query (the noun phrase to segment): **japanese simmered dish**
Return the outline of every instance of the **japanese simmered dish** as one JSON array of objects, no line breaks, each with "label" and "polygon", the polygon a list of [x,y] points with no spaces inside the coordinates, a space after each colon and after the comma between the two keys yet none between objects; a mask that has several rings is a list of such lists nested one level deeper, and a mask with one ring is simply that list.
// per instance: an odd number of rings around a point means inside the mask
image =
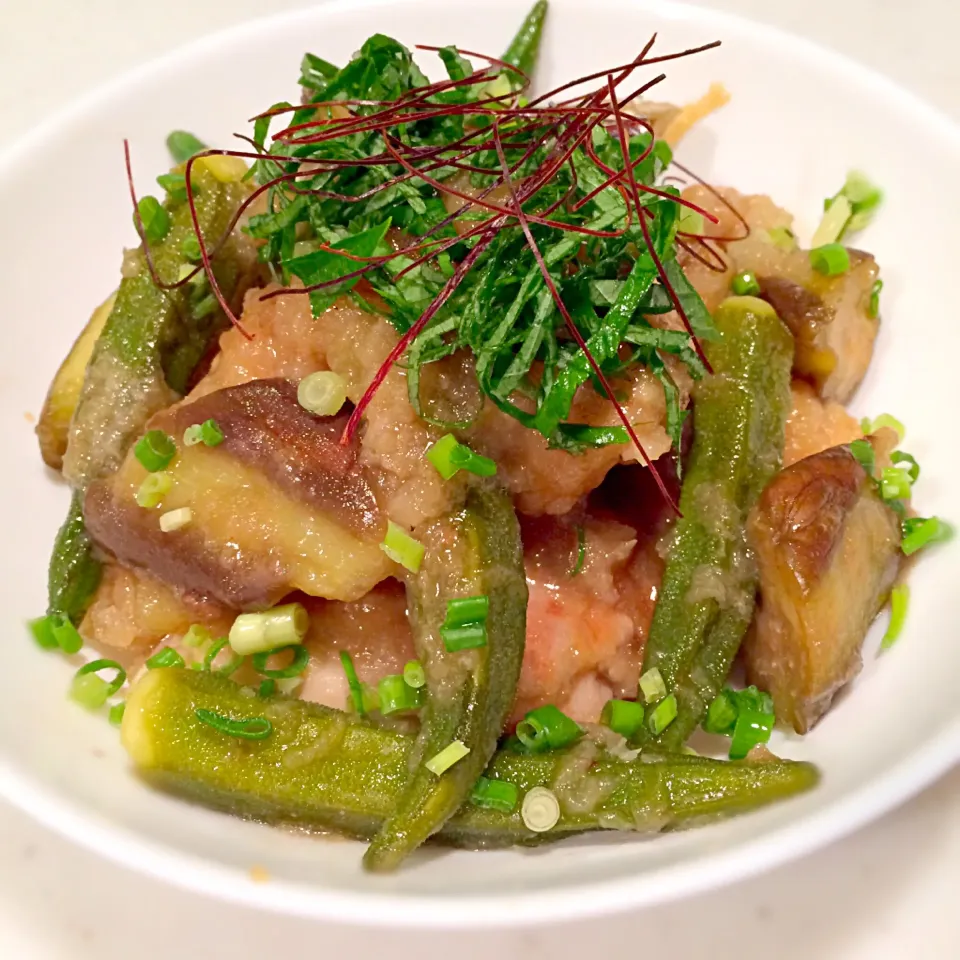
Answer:
[{"label": "japanese simmered dish", "polygon": [[538,2],[501,58],[431,47],[417,57],[439,57],[447,78],[431,84],[404,45],[375,34],[343,68],[307,54],[298,99],[260,112],[237,150],[210,149],[188,132],[169,135],[174,167],[158,178],[160,198],[139,195],[127,153],[137,247],[122,252],[119,287],[94,313],[53,380],[38,430],[43,459],[71,485],[72,504],[51,556],[48,613],[30,625],[41,647],[92,652],[73,678],[72,697],[116,723],[135,769],[156,786],[239,815],[366,838],[365,866],[389,871],[428,839],[473,848],[536,843],[601,829],[655,831],[772,802],[815,786],[815,767],[775,757],[765,745],[776,722],[805,734],[858,672],[866,630],[891,599],[890,643],[905,615],[904,558],[949,533],[940,519],[915,516],[909,494],[919,472],[893,416],[858,423],[845,408],[869,366],[879,323],[879,265],[849,242],[879,207],[880,191],[855,172],[829,200],[811,243],[799,244],[790,215],[769,198],[706,184],[672,158],[685,131],[727,98],[719,85],[685,108],[660,102],[661,64],[702,50],[660,52],[651,40],[633,60],[540,94],[530,83],[546,9]]}]

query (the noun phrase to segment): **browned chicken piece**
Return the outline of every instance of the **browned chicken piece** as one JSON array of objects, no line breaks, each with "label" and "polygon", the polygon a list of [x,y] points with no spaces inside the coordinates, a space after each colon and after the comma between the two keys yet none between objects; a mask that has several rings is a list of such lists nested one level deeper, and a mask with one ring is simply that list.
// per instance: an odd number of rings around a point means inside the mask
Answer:
[{"label": "browned chicken piece", "polygon": [[796,345],[794,367],[797,373],[810,379],[824,398],[844,403],[849,400],[862,380],[869,365],[878,328],[877,319],[869,317],[868,308],[871,291],[880,271],[872,255],[850,250],[850,269],[840,276],[826,277],[813,270],[806,251],[797,250],[784,254],[780,269],[775,275],[758,274],[762,297],[768,300],[794,335]]},{"label": "browned chicken piece", "polygon": [[80,634],[99,651],[117,660],[129,670],[138,665],[158,643],[181,636],[194,624],[205,627],[215,638],[227,634],[235,615],[217,602],[192,593],[181,593],[144,571],[135,571],[114,563],[107,563],[96,596],[80,626]]},{"label": "browned chicken piece", "polygon": [[[341,297],[321,318],[313,319],[307,298],[294,295],[261,300],[268,290],[248,293],[241,321],[251,340],[232,327],[220,338],[221,351],[191,397],[258,378],[279,377],[297,380],[316,370],[331,369],[345,380],[348,398],[357,403],[398,338],[385,318],[365,312]],[[614,465],[640,459],[632,444],[615,444],[576,455],[548,448],[547,440],[479,396],[472,362],[465,351],[424,367],[421,385],[423,408],[437,420],[474,420],[462,439],[498,462],[498,477],[510,491],[519,510],[532,515],[565,513],[599,484]],[[453,509],[463,499],[463,478],[444,481],[423,454],[446,431],[419,418],[409,404],[405,369],[401,363],[393,367],[366,410],[358,460],[374,487],[379,502],[390,518],[411,530]],[[665,429],[666,405],[662,386],[648,371],[641,369],[614,383],[647,455],[655,460],[670,449],[671,441]],[[570,420],[594,425],[617,425],[619,421],[613,406],[588,383],[577,392]],[[669,355],[664,358],[679,389],[681,406],[687,406],[691,381],[686,369]]]},{"label": "browned chicken piece", "polygon": [[310,651],[310,659],[299,694],[302,698],[340,709],[348,705],[349,689],[340,656],[342,650],[351,655],[360,680],[374,687],[385,676],[402,672],[405,664],[416,657],[412,633],[407,616],[406,592],[398,580],[387,579],[362,598],[348,603],[310,599],[303,600],[310,614],[310,629],[304,642]]},{"label": "browned chicken piece", "polygon": [[[589,449],[578,455],[550,448],[545,437],[487,402],[477,421],[465,434],[470,446],[497,461],[499,476],[514,498],[518,510],[532,516],[566,514],[584,495],[597,488],[614,466],[641,461],[641,454],[631,442]],[[640,368],[613,382],[613,388],[621,396],[621,405],[629,418],[648,458],[653,462],[671,450],[672,442],[666,431],[666,401],[662,385],[647,369]],[[570,421],[599,426],[619,425],[618,415],[609,400],[587,384],[577,390],[570,414]],[[665,360],[678,388],[682,410],[688,406],[692,381],[685,368],[666,355]]]},{"label": "browned chicken piece", "polygon": [[[149,428],[164,430],[177,440],[177,456],[167,469],[173,485],[157,509],[139,507],[134,497],[147,474],[132,452],[116,474],[90,486],[84,508],[87,527],[94,539],[123,563],[142,568],[179,589],[211,597],[234,609],[268,608],[294,589],[330,599],[352,600],[361,597],[396,568],[379,547],[387,527],[368,480],[358,464],[358,445],[341,446],[339,441],[347,416],[317,417],[298,405],[295,385],[283,379],[253,381],[206,395],[197,400],[162,412],[153,418]],[[219,446],[183,445],[184,429],[210,419],[217,421],[225,438]],[[159,525],[160,514],[183,507],[193,511],[189,524],[165,533]]]},{"label": "browned chicken piece", "polygon": [[804,734],[825,714],[837,692],[861,670],[861,648],[866,632],[885,601],[899,569],[900,535],[897,514],[880,499],[872,482],[846,446],[837,446],[799,461],[778,474],[765,489],[748,520],[748,535],[760,571],[760,602],[754,624],[743,647],[749,681],[772,693],[778,719]]},{"label": "browned chicken piece", "polygon": [[[871,255],[850,249],[851,268],[840,276],[826,277],[812,269],[808,251],[797,248],[787,249],[772,241],[770,231],[791,226],[793,218],[764,195],[743,195],[729,188],[714,190],[699,185],[686,189],[682,195],[718,217],[719,224],[705,223],[704,233],[718,238],[726,268],[711,270],[686,252],[679,257],[691,280],[711,311],[728,293],[732,276],[744,271],[755,273],[761,285],[761,296],[769,301],[794,335],[796,344],[794,369],[798,375],[810,380],[822,397],[844,403],[848,401],[863,378],[871,360],[879,323],[867,313],[872,289],[880,271]],[[666,322],[670,325],[674,315],[668,313]],[[731,206],[742,216],[742,220],[731,210]]]},{"label": "browned chicken piece", "polygon": [[863,436],[860,424],[839,402],[819,398],[811,385],[801,380],[794,380],[791,385],[791,408],[785,424],[784,467],[834,446],[850,442]]}]

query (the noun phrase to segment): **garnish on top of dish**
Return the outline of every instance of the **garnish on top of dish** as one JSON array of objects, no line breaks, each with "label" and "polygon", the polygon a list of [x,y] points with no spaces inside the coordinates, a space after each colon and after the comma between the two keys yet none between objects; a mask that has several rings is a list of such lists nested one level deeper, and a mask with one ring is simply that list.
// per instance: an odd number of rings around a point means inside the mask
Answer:
[{"label": "garnish on top of dish", "polygon": [[[598,829],[649,830],[768,803],[814,786],[815,767],[774,757],[765,746],[776,721],[806,733],[858,671],[866,631],[890,598],[892,643],[906,615],[904,558],[950,534],[945,522],[913,515],[909,500],[920,466],[900,448],[904,428],[889,415],[859,424],[844,408],[867,371],[879,323],[880,272],[872,256],[845,243],[877,210],[881,192],[857,173],[829,200],[809,250],[799,247],[790,215],[766,197],[711,186],[674,161],[673,149],[689,127],[727,100],[720,86],[683,109],[650,100],[664,64],[717,46],[660,54],[652,38],[635,58],[537,95],[530,84],[547,7],[540,0],[500,59],[454,47],[434,48],[448,78],[431,84],[405,46],[375,34],[342,69],[308,53],[301,66],[302,102],[277,104],[256,116],[240,150],[210,149],[184,131],[167,138],[176,165],[157,179],[166,197],[137,196],[129,148],[125,154],[139,247],[123,254],[120,287],[94,313],[55,377],[37,430],[44,460],[68,480],[74,495],[51,558],[48,614],[30,624],[40,646],[76,654],[86,643],[103,655],[77,670],[71,695],[90,710],[108,710],[137,769],[155,784],[239,815],[343,831],[370,840],[365,865],[388,871],[429,838],[474,848],[534,843]],[[687,741],[699,729],[729,738],[726,761],[696,754]],[[728,685],[738,657],[750,687]]]}]

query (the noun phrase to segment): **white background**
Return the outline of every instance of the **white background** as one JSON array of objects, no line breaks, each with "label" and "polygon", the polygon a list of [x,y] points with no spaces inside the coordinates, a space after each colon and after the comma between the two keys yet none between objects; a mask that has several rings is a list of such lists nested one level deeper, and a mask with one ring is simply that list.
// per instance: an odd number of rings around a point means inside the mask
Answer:
[{"label": "white background", "polygon": [[[747,956],[783,960],[893,960],[947,960],[960,955],[960,772],[956,771],[895,814],[828,850],[754,880],[678,904],[631,915],[543,930],[428,935],[365,931],[256,914],[169,889],[107,863],[41,829],[21,813],[0,805],[0,959],[167,960],[260,959],[306,951],[316,956],[421,958],[558,960],[616,954],[691,960]],[[197,36],[250,17],[303,5],[299,0],[35,0],[0,0],[0,150],[52,111],[102,81]],[[960,6],[947,0],[703,0],[702,4],[734,11],[804,34],[883,71],[960,120],[960,60],[956,48]],[[917,177],[923,177],[923,157],[917,157]]]}]

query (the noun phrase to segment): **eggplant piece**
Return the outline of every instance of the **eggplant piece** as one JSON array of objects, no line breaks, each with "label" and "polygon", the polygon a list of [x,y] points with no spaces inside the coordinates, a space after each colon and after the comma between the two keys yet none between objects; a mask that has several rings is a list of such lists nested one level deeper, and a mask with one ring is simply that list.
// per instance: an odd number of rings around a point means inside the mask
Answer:
[{"label": "eggplant piece", "polygon": [[71,420],[83,386],[86,369],[98,338],[113,308],[117,295],[116,290],[106,301],[96,308],[59,368],[49,388],[36,429],[41,455],[46,465],[58,471],[62,468],[63,458],[66,451]]},{"label": "eggplant piece", "polygon": [[[214,598],[234,609],[268,608],[292,590],[336,600],[356,600],[397,569],[379,547],[387,528],[368,480],[358,464],[359,444],[344,447],[338,442],[348,414],[318,418],[299,405],[294,383],[278,379],[254,381],[217,391],[155,415],[147,426],[166,432],[177,442],[177,455],[167,469],[173,484],[156,509],[140,507],[135,497],[147,473],[131,451],[116,474],[93,482],[83,503],[87,528],[98,544],[129,566],[140,567],[182,590]],[[215,419],[225,439],[214,447],[183,444],[185,428]],[[184,506],[193,510],[189,525],[164,533],[158,515]]]},{"label": "eggplant piece", "polygon": [[768,484],[748,518],[748,540],[756,557],[760,578],[760,601],[756,618],[743,648],[748,681],[772,693],[778,720],[805,734],[826,712],[837,692],[861,670],[861,647],[867,630],[886,600],[898,572],[900,560],[900,528],[897,514],[877,495],[876,486],[846,446],[837,446],[806,458],[785,469]]},{"label": "eggplant piece", "polygon": [[869,315],[870,293],[880,272],[873,257],[860,251],[850,249],[851,268],[842,275],[831,277],[824,276],[811,269],[808,251],[795,250],[784,254],[776,276],[759,275],[760,296],[769,302],[794,335],[795,343],[794,372],[814,384],[820,396],[844,403],[849,400],[862,380],[871,360],[879,324],[877,319]]}]

